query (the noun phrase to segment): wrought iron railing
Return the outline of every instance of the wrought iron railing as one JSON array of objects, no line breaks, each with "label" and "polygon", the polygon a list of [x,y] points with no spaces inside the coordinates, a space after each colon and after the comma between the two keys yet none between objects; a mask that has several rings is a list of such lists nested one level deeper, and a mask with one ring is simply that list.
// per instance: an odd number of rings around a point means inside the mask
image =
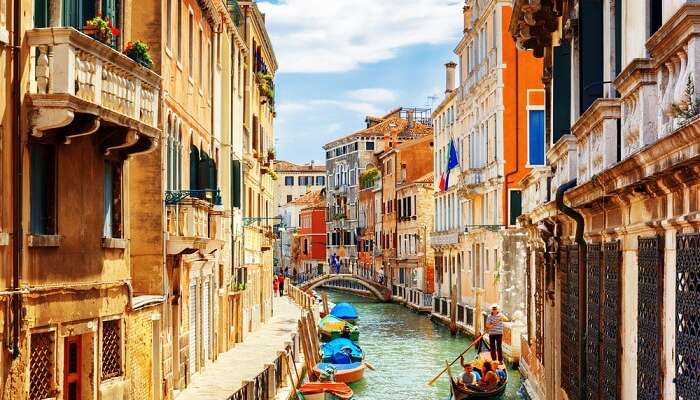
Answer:
[{"label": "wrought iron railing", "polygon": [[196,198],[209,201],[213,204],[219,206],[223,204],[219,189],[198,189],[194,190],[188,190],[166,191],[165,194],[165,201],[166,205],[174,205],[187,198]]}]

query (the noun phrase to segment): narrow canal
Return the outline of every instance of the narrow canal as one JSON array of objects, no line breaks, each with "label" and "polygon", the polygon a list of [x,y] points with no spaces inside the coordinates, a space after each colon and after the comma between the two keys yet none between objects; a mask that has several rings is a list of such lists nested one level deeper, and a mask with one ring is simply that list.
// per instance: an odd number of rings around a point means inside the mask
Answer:
[{"label": "narrow canal", "polygon": [[[350,302],[357,308],[360,318],[360,344],[366,355],[366,360],[375,367],[376,371],[366,370],[364,379],[351,385],[355,393],[355,400],[444,400],[450,398],[449,381],[445,373],[434,386],[427,386],[426,382],[434,376],[445,364],[445,360],[451,361],[469,345],[470,341],[468,337],[462,334],[452,337],[448,330],[442,326],[434,323],[426,316],[415,313],[398,304],[384,303],[342,292],[332,290],[328,292],[329,300],[335,303]],[[509,379],[507,392],[502,399],[519,399],[517,393],[520,386],[520,379],[517,370],[509,370]],[[472,350],[465,358],[469,360],[477,355]],[[458,374],[461,368],[457,366],[452,369],[454,374]]]}]

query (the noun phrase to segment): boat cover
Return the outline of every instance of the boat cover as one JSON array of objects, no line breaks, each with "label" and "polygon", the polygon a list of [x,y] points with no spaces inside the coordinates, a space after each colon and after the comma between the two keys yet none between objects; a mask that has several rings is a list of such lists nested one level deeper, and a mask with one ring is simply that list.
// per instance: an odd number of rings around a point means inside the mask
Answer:
[{"label": "boat cover", "polygon": [[323,393],[330,393],[342,399],[351,399],[353,395],[353,391],[346,383],[336,382],[309,382],[304,384],[298,389],[303,395],[307,395]]},{"label": "boat cover", "polygon": [[330,312],[330,314],[338,318],[346,320],[355,320],[359,317],[357,311],[353,305],[349,303],[339,303],[334,306]]},{"label": "boat cover", "polygon": [[321,371],[331,372],[334,370],[348,370],[358,368],[362,366],[362,362],[352,362],[354,363],[346,364],[322,363],[317,364],[316,368]]},{"label": "boat cover", "polygon": [[[337,338],[321,346],[321,351],[323,355],[324,359],[331,358],[338,356],[338,360],[344,360],[343,355],[347,355],[354,360],[361,360],[363,357],[363,352],[359,345],[349,339],[343,338]],[[343,351],[346,347],[350,349],[349,355]],[[336,362],[340,364],[345,362]]]},{"label": "boat cover", "polygon": [[357,327],[344,320],[339,318],[332,315],[328,315],[319,321],[319,328],[324,331],[329,332],[342,332],[342,329],[347,325],[353,331],[358,330]]}]

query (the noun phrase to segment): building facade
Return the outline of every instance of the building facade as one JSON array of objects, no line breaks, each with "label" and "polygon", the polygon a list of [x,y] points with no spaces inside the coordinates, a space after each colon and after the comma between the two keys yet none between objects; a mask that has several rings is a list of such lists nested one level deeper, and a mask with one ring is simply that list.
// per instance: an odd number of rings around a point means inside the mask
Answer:
[{"label": "building facade", "polygon": [[698,331],[694,329],[696,271],[698,190],[696,177],[698,133],[696,36],[698,3],[689,1],[605,1],[589,2],[574,1],[516,2],[510,28],[519,45],[545,61],[541,74],[545,86],[546,170],[532,170],[524,179],[523,214],[518,221],[528,233],[528,328],[522,339],[523,361],[521,365],[531,397],[544,399],[621,398],[669,399],[697,397],[698,371],[691,366],[697,358]]},{"label": "building facade", "polygon": [[300,262],[298,272],[307,276],[311,276],[323,273],[326,269],[327,265],[326,258],[326,244],[325,189],[311,192],[302,198],[307,198],[299,216],[300,224],[299,230]]},{"label": "building facade", "polygon": [[285,161],[280,160],[276,160],[274,169],[279,178],[275,182],[275,206],[279,209],[286,204],[303,196],[309,192],[326,187],[326,172],[323,165],[316,165],[312,162],[308,164],[300,165]]}]

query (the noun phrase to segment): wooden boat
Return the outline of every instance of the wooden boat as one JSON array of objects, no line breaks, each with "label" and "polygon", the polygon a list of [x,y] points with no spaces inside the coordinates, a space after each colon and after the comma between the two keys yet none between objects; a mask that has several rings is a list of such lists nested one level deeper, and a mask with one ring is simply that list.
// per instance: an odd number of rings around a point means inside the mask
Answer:
[{"label": "wooden boat", "polygon": [[[501,379],[496,387],[486,390],[480,388],[476,386],[465,386],[459,383],[454,379],[450,369],[448,367],[448,372],[451,385],[452,400],[492,399],[498,399],[502,397],[506,390],[508,377],[506,372],[506,377]],[[488,344],[482,339],[477,347],[477,360],[490,361],[491,359],[490,354],[488,351]]]},{"label": "wooden boat", "polygon": [[351,383],[359,380],[363,378],[365,367],[364,361],[359,361],[346,364],[319,363],[314,368],[314,372],[320,376],[325,375],[330,375],[336,382]]},{"label": "wooden boat", "polygon": [[330,314],[338,318],[342,319],[351,323],[356,324],[359,317],[357,311],[353,305],[349,303],[338,303],[331,309]]},{"label": "wooden boat", "polygon": [[352,362],[364,361],[364,353],[361,347],[356,343],[349,339],[343,338],[339,338],[323,344],[320,349],[321,357],[323,362],[337,364],[346,364]]},{"label": "wooden boat", "polygon": [[354,392],[346,383],[338,382],[309,382],[304,384],[297,390],[297,400],[348,400],[352,399]]},{"label": "wooden boat", "polygon": [[355,342],[359,340],[359,331],[358,327],[346,321],[330,315],[328,315],[320,320],[318,324],[321,341],[325,342],[344,337]]}]

